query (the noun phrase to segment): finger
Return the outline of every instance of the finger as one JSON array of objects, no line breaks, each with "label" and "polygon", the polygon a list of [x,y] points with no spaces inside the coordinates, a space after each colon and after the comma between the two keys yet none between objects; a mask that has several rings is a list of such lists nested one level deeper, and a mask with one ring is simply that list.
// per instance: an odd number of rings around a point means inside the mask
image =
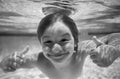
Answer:
[{"label": "finger", "polygon": [[20,60],[20,64],[22,64],[26,62],[24,61],[26,60],[22,59]]},{"label": "finger", "polygon": [[90,57],[92,60],[96,60],[98,57],[98,55],[94,54],[92,55],[90,55]]},{"label": "finger", "polygon": [[11,56],[11,60],[13,57],[16,62],[17,58],[17,53],[19,52],[17,52],[13,53],[13,55]]},{"label": "finger", "polygon": [[91,49],[91,51],[90,49],[88,53],[91,55],[95,53],[96,49]]},{"label": "finger", "polygon": [[17,67],[17,63],[15,62],[13,62],[13,66],[16,67]]},{"label": "finger", "polygon": [[96,49],[92,49],[94,50],[91,50],[89,54],[90,54],[90,58],[92,59],[96,59],[98,56],[98,51]]},{"label": "finger", "polygon": [[26,46],[24,50],[23,50],[21,54],[26,55],[24,54],[28,53],[29,49],[29,46]]},{"label": "finger", "polygon": [[14,61],[18,61],[19,59],[23,59],[23,58],[22,54],[21,54],[17,52],[13,53],[13,55],[9,58],[12,59]]},{"label": "finger", "polygon": [[15,68],[20,67],[20,64],[23,64],[18,62],[13,62],[13,67]]},{"label": "finger", "polygon": [[96,45],[97,47],[104,44],[104,43],[95,36],[94,35],[92,39],[93,41]]}]

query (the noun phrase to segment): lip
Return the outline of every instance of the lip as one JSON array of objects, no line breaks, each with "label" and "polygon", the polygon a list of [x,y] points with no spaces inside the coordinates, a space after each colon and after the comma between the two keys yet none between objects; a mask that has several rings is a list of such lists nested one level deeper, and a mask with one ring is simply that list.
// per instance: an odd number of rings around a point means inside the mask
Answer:
[{"label": "lip", "polygon": [[69,53],[69,52],[65,53],[60,54],[62,53],[54,54],[48,54],[49,57],[55,60],[59,61],[65,58]]}]

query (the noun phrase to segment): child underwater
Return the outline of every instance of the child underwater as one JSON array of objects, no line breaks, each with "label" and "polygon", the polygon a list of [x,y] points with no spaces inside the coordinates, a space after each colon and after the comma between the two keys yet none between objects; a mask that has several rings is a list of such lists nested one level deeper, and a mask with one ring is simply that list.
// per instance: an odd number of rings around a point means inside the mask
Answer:
[{"label": "child underwater", "polygon": [[92,40],[87,40],[80,42],[79,39],[78,31],[77,27],[75,23],[71,18],[66,15],[58,13],[52,13],[54,14],[50,14],[44,17],[39,24],[37,31],[39,41],[42,47],[42,52],[35,54],[34,53],[30,56],[25,56],[25,55],[29,49],[30,48],[26,48],[26,50],[21,53],[15,53],[7,57],[6,57],[1,61],[0,66],[5,72],[12,72],[20,68],[31,68],[35,66],[37,66],[45,75],[49,77],[49,79],[77,79],[80,75],[82,71],[86,57],[89,55],[90,55],[90,57],[94,63],[101,67],[107,67],[111,65],[114,61],[116,59],[120,56],[120,35],[119,33],[115,33],[104,36],[98,39],[98,38],[94,36]]}]

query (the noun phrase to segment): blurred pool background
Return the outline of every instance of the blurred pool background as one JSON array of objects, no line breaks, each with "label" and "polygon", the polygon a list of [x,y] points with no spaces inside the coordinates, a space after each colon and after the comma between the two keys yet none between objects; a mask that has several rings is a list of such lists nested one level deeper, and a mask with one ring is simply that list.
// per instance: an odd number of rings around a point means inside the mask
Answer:
[{"label": "blurred pool background", "polygon": [[[20,51],[24,49],[28,44],[30,48],[30,49],[28,53],[37,53],[41,51],[41,47],[36,35],[36,31],[40,20],[46,15],[55,11],[62,10],[68,11],[66,12],[76,23],[80,32],[80,41],[91,39],[94,34],[98,37],[106,35],[112,33],[120,33],[120,1],[118,0],[0,0],[0,60],[6,55],[10,54],[16,51]],[[120,79],[120,60],[119,58],[110,66],[106,68],[102,68],[93,63],[89,57],[89,55],[86,60],[83,68],[83,72],[81,76],[77,79]],[[19,69],[14,72],[4,73],[0,68],[0,79],[48,79],[40,70],[36,68],[31,68],[33,69]]]}]

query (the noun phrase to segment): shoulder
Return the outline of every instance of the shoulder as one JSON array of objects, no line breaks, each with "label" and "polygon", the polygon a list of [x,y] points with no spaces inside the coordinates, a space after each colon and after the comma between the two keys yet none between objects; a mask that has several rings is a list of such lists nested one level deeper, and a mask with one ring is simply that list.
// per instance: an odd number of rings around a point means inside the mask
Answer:
[{"label": "shoulder", "polygon": [[43,60],[45,58],[43,54],[43,52],[39,52],[38,56],[38,60]]},{"label": "shoulder", "polygon": [[47,67],[45,68],[49,68],[53,67],[53,65],[43,54],[43,52],[40,52],[38,56],[38,61],[40,66],[44,68]]},{"label": "shoulder", "polygon": [[49,61],[43,54],[43,52],[40,52],[38,56],[38,62],[43,63],[48,63]]}]

